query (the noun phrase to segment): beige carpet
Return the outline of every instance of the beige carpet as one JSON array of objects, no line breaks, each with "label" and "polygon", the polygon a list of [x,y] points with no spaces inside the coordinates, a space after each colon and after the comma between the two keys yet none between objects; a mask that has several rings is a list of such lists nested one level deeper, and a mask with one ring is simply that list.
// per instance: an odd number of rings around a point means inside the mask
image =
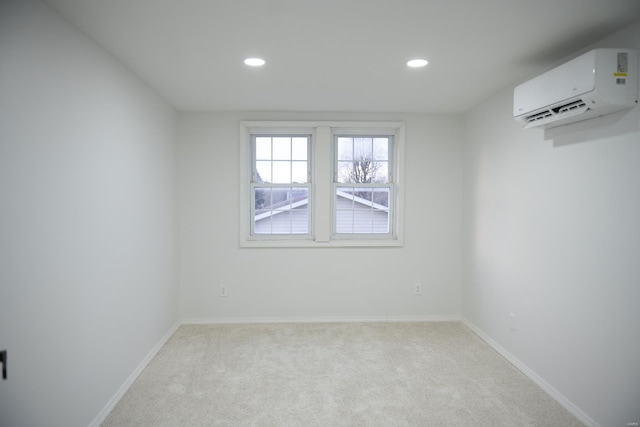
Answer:
[{"label": "beige carpet", "polygon": [[103,426],[432,426],[576,426],[582,424],[536,385],[494,351],[462,324],[457,322],[413,323],[263,324],[208,326],[181,326],[144,371],[104,422]]}]

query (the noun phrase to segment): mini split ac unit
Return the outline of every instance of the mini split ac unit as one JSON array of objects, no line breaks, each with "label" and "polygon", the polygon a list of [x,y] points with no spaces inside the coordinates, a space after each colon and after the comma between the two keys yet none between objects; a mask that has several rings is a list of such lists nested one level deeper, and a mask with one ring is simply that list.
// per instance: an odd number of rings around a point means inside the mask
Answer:
[{"label": "mini split ac unit", "polygon": [[632,108],[638,104],[638,51],[634,49],[596,49],[586,53],[535,78],[516,87],[514,91],[514,103],[513,110],[515,119],[526,128],[540,127],[548,128],[584,120]]}]

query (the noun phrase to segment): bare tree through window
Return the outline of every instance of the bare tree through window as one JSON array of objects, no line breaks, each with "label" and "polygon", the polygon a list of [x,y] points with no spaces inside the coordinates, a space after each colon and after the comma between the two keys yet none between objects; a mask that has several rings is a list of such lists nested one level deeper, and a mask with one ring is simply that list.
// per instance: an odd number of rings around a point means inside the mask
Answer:
[{"label": "bare tree through window", "polygon": [[[339,183],[370,184],[380,184],[389,182],[389,137],[348,137],[338,137],[338,174],[337,178]],[[388,207],[388,191],[375,191],[371,188],[359,186],[350,189],[344,188],[342,190],[350,193],[359,198],[383,205]]]}]

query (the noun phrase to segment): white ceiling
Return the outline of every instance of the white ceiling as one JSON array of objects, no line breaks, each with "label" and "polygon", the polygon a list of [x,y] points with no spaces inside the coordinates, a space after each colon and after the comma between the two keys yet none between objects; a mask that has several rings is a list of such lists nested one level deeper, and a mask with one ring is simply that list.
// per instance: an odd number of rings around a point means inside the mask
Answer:
[{"label": "white ceiling", "polygon": [[[544,70],[551,64],[640,18],[640,0],[46,0],[52,7],[133,70],[180,110],[423,112],[462,112],[474,106],[501,88],[521,82]],[[268,63],[260,69],[249,69],[241,61],[248,56],[262,56]],[[426,57],[431,63],[424,69],[409,69],[404,63],[414,57]]]}]

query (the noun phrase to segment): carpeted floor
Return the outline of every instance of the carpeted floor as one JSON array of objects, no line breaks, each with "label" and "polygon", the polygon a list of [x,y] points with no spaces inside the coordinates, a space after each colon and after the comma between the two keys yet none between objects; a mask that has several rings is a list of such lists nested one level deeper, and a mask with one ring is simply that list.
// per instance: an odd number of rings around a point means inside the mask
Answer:
[{"label": "carpeted floor", "polygon": [[410,323],[257,324],[201,326],[181,326],[144,371],[104,422],[103,426],[471,426],[581,426],[580,422],[534,383],[494,351],[462,324],[457,322]]}]

